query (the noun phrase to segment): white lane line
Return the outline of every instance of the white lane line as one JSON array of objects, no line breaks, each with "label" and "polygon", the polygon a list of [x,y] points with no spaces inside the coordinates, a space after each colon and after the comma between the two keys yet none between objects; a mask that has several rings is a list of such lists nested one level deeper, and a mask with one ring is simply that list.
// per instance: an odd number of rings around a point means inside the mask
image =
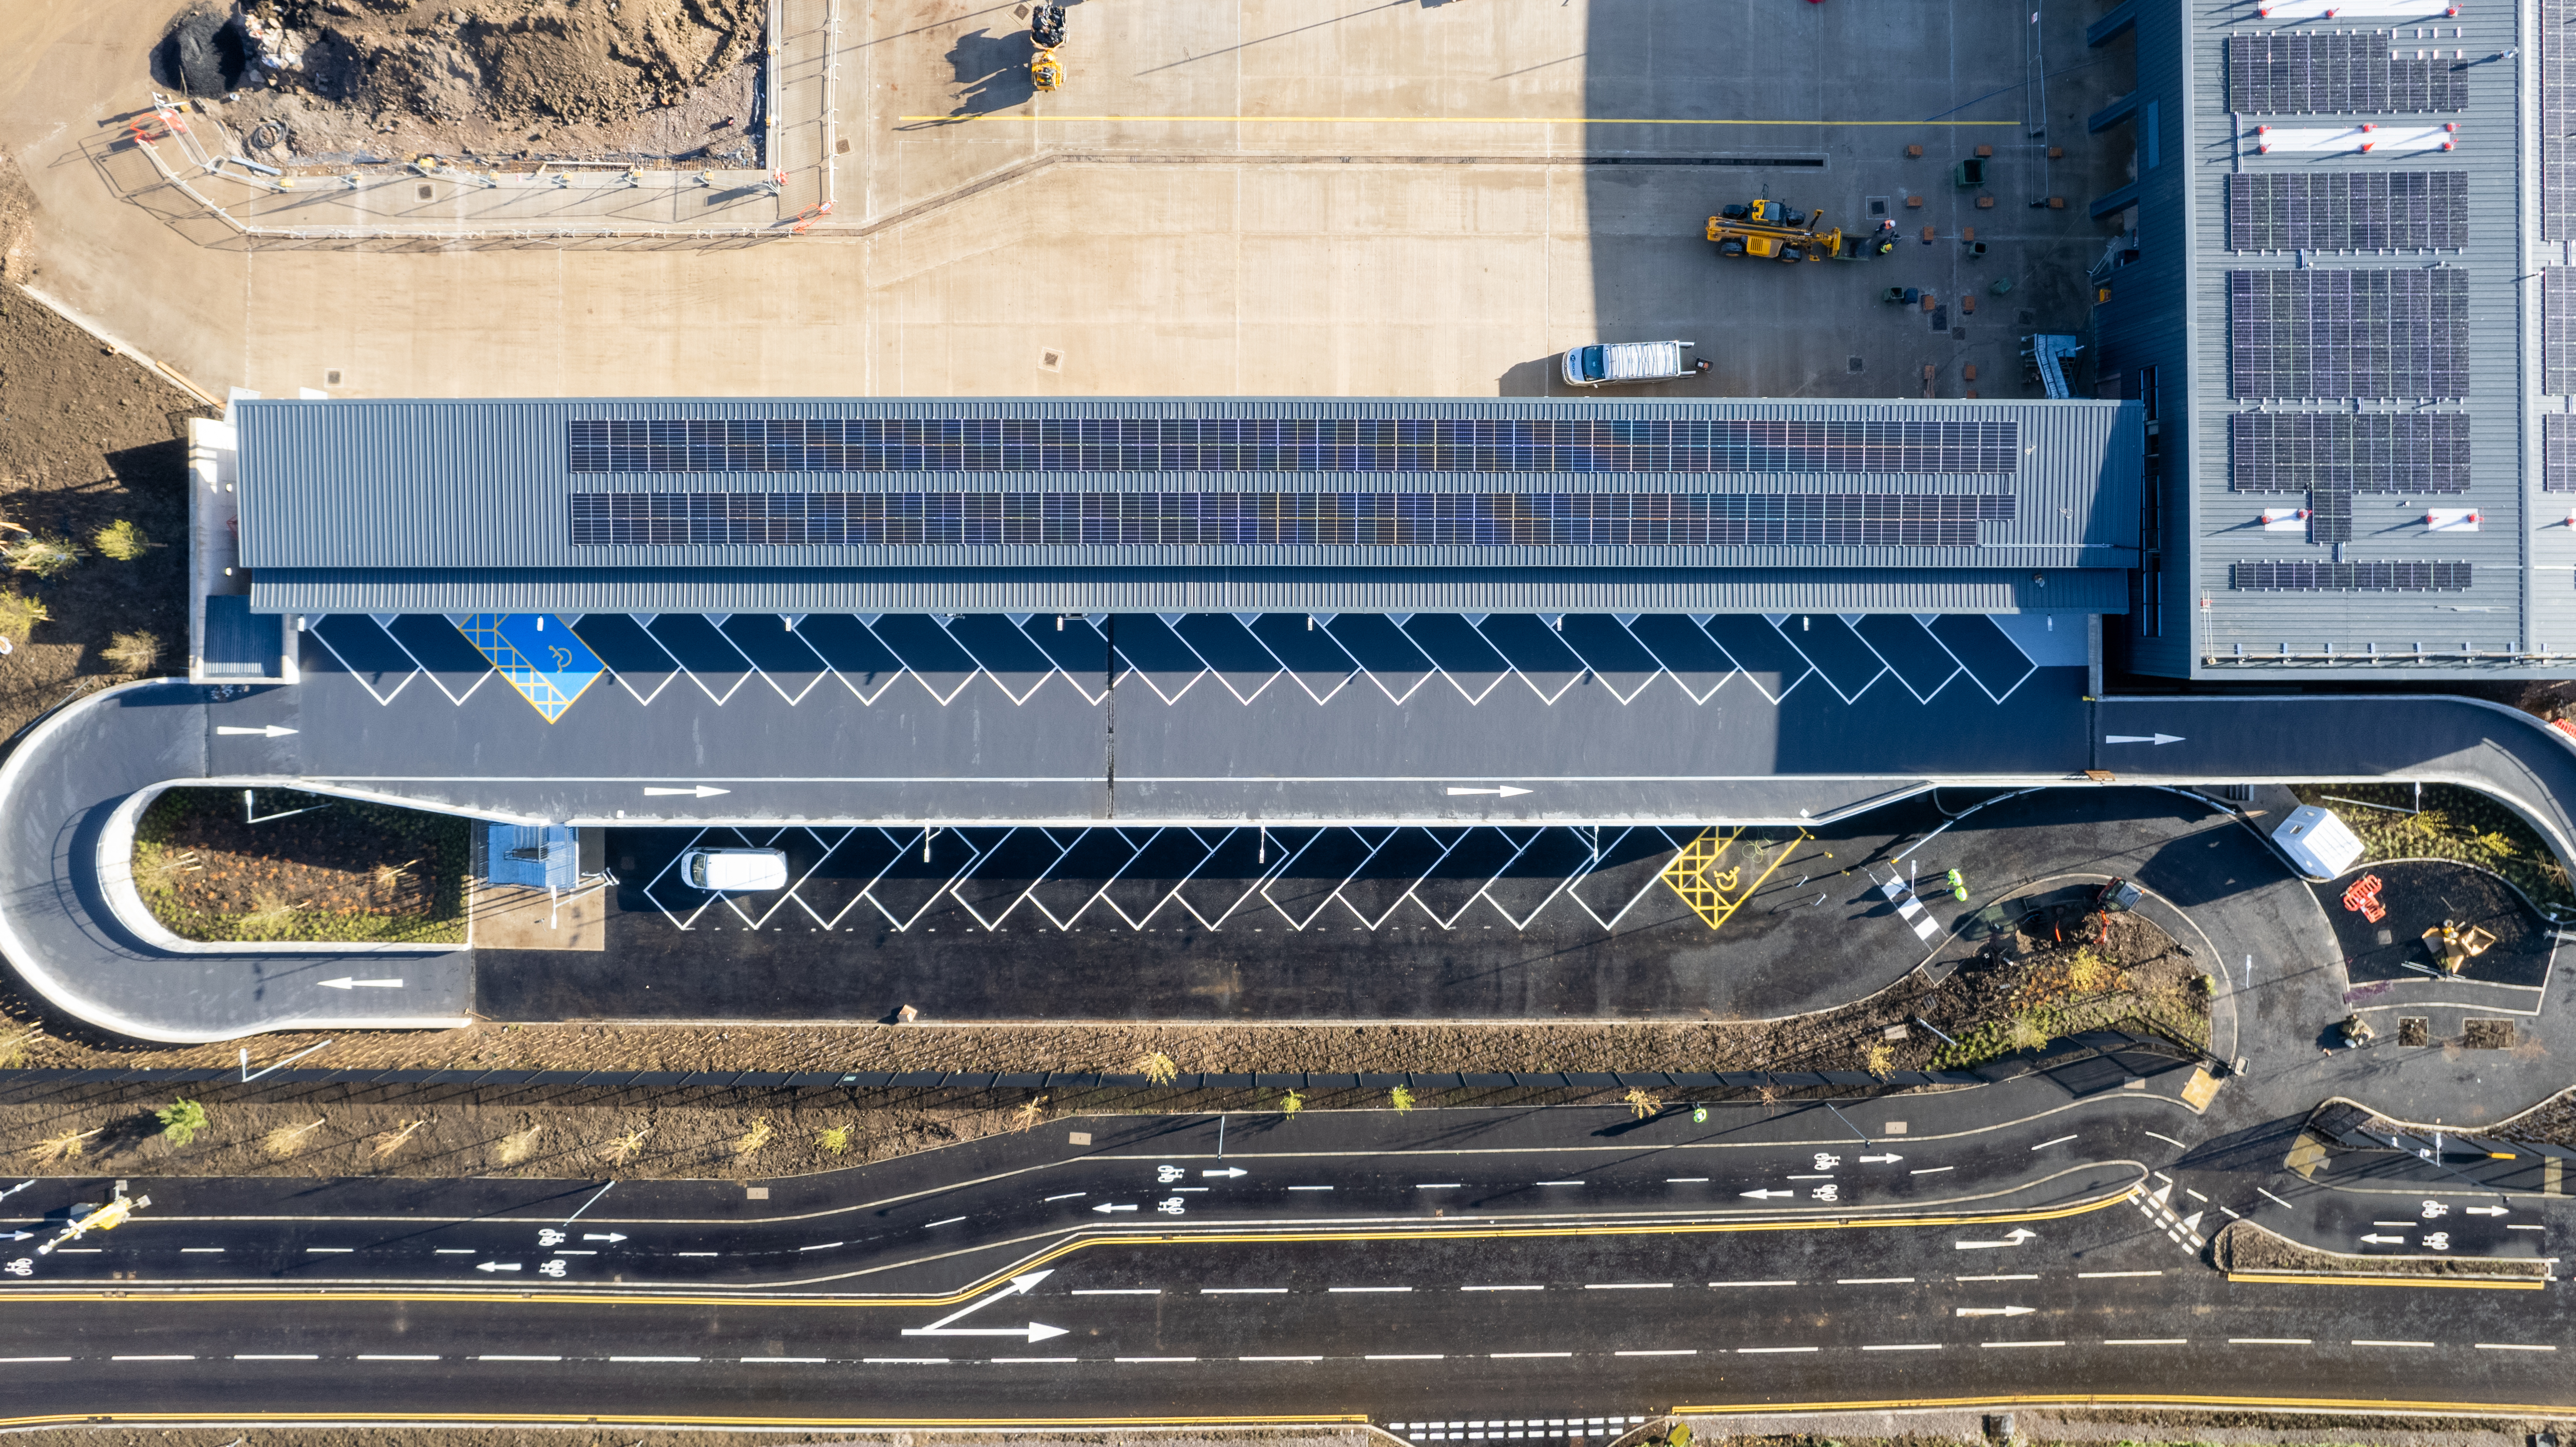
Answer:
[{"label": "white lane line", "polygon": [[2165,1273],[2161,1270],[2137,1270],[2133,1271],[2101,1272],[2077,1272],[2078,1279],[2104,1279],[2146,1277],[2159,1277]]},{"label": "white lane line", "polygon": [[2437,1344],[2429,1341],[2384,1340],[2355,1339],[2349,1345],[2361,1347],[2420,1348],[2432,1348]]},{"label": "white lane line", "polygon": [[1953,1279],[1960,1282],[1993,1282],[2039,1280],[2038,1274],[2013,1274],[2011,1275],[1965,1275]]},{"label": "white lane line", "polygon": [[2227,1338],[2230,1345],[2244,1344],[2277,1345],[2311,1345],[2313,1340],[2304,1338]]},{"label": "white lane line", "polygon": [[1444,1360],[1446,1356],[1439,1354],[1373,1354],[1364,1356],[1362,1360],[1373,1361],[1403,1361]]},{"label": "white lane line", "polygon": [[110,1360],[116,1362],[188,1361],[196,1360],[196,1356],[183,1354],[173,1355],[122,1355],[112,1356]]},{"label": "white lane line", "polygon": [[1460,1188],[1462,1183],[1452,1182],[1442,1182],[1440,1183],[1417,1183],[1414,1189],[1451,1189]]},{"label": "white lane line", "polygon": [[556,1248],[553,1254],[561,1256],[582,1255],[591,1255],[600,1254],[595,1250]]},{"label": "white lane line", "polygon": [[226,1248],[181,1248],[180,1254],[222,1254]]},{"label": "white lane line", "polygon": [[1909,1171],[1909,1175],[1916,1174],[1927,1174],[1948,1172],[1954,1170],[1953,1165],[1933,1168],[1920,1168]]},{"label": "white lane line", "polygon": [[353,1254],[356,1248],[338,1248],[306,1247],[307,1254]]},{"label": "white lane line", "polygon": [[64,1247],[57,1249],[56,1254],[101,1254],[105,1248],[84,1248]]},{"label": "white lane line", "polygon": [[2146,1130],[2142,1133],[2160,1141],[2165,1142],[2179,1149],[2189,1149],[2186,1143],[2150,1130]]},{"label": "white lane line", "polygon": [[[62,1363],[72,1360],[70,1356],[37,1356],[35,1357],[0,1357],[0,1364],[39,1364]],[[265,1358],[236,1358],[236,1360],[253,1360]],[[316,1359],[307,1357],[296,1359],[307,1360]]]},{"label": "white lane line", "polygon": [[1733,1349],[1736,1354],[1783,1354],[1814,1353],[1820,1349],[1810,1346],[1808,1347],[1785,1347],[1741,1348]]},{"label": "white lane line", "polygon": [[[1289,1192],[1328,1192],[1333,1191],[1335,1187],[1328,1185],[1301,1185],[1286,1187]],[[1242,1358],[1238,1360],[1258,1360],[1253,1358]]]},{"label": "white lane line", "polygon": [[[433,1254],[478,1254],[473,1248],[437,1248]],[[692,1254],[715,1254],[713,1253],[678,1253],[683,1255]]]},{"label": "white lane line", "polygon": [[1546,1180],[1535,1182],[1536,1186],[1581,1186],[1587,1183],[1580,1179],[1567,1179],[1565,1180]]},{"label": "white lane line", "polygon": [[479,1361],[512,1362],[541,1362],[548,1363],[559,1362],[563,1359],[559,1356],[521,1355],[481,1355],[473,1359]]},{"label": "white lane line", "polygon": [[2196,1200],[2206,1204],[2209,1198],[2203,1194],[2189,1188],[2184,1188],[2186,1194]]},{"label": "white lane line", "polygon": [[2474,1348],[2480,1350],[2551,1352],[2557,1351],[2556,1345],[2538,1344],[2473,1343]]},{"label": "white lane line", "polygon": [[[1569,1351],[1556,1351],[1554,1352],[1530,1352],[1488,1353],[1488,1359],[1529,1359],[1552,1358],[1571,1358],[1573,1353]],[[65,1358],[55,1360],[69,1360]]]},{"label": "white lane line", "polygon": [[2029,1149],[2033,1152],[2077,1139],[2077,1135],[2070,1134],[2039,1143]]},{"label": "white lane line", "polygon": [[1238,1294],[1285,1294],[1288,1289],[1283,1287],[1258,1288],[1254,1287],[1220,1288],[1203,1288],[1199,1288],[1199,1294],[1215,1295]]},{"label": "white lane line", "polygon": [[1829,1180],[1834,1179],[1833,1173],[1802,1173],[1788,1175],[1785,1179],[1798,1180]]},{"label": "white lane line", "polygon": [[1321,1361],[1321,1356],[1245,1356],[1236,1358],[1240,1362],[1285,1362],[1312,1363]]},{"label": "white lane line", "polygon": [[[319,1359],[317,1355],[305,1354],[237,1354],[231,1358],[237,1361],[314,1361]],[[24,1362],[67,1361],[67,1358],[7,1358],[0,1361]]]},{"label": "white lane line", "polygon": [[608,1360],[613,1363],[696,1363],[702,1361],[702,1357],[692,1356],[611,1356]]},{"label": "white lane line", "polygon": [[846,1244],[842,1241],[827,1242],[796,1248],[801,1252],[808,1252],[816,1250],[831,1249]]},{"label": "white lane line", "polygon": [[1874,1278],[1836,1278],[1836,1284],[1850,1285],[1865,1284],[1909,1284],[1914,1282],[1916,1278],[1908,1277]]},{"label": "white lane line", "polygon": [[1669,1184],[1692,1183],[1709,1183],[1712,1178],[1700,1177],[1698,1178],[1665,1178],[1664,1183]]},{"label": "white lane line", "polygon": [[354,1358],[360,1361],[437,1361],[442,1359],[435,1355],[365,1354],[361,1354]]},{"label": "white lane line", "polygon": [[1981,1348],[1996,1349],[2046,1347],[2058,1347],[2066,1344],[2061,1340],[2047,1340],[2045,1341],[1992,1341],[1980,1343]]},{"label": "white lane line", "polygon": [[1328,1293],[1336,1294],[1404,1293],[1414,1290],[1409,1286],[1360,1286],[1356,1287],[1328,1287]]},{"label": "white lane line", "polygon": [[828,1359],[822,1358],[785,1357],[767,1357],[763,1358],[739,1358],[741,1364],[749,1365],[762,1364],[824,1364]]},{"label": "white lane line", "polygon": [[1942,1349],[1941,1344],[1896,1344],[1894,1345],[1865,1345],[1860,1349],[1864,1351],[1921,1351]]},{"label": "white lane line", "polygon": [[926,1223],[923,1229],[929,1229],[950,1224],[954,1224],[967,1220],[966,1216],[947,1218],[937,1221]]},{"label": "white lane line", "polygon": [[2222,1205],[2217,1208],[2232,1220],[2237,1219],[2242,1219],[2241,1214],[2234,1211],[2230,1208]]},{"label": "white lane line", "polygon": [[1510,1285],[1471,1285],[1458,1288],[1463,1292],[1530,1291],[1541,1291],[1545,1289],[1543,1285],[1532,1285],[1512,1284]]},{"label": "white lane line", "polygon": [[1796,1280],[1779,1279],[1771,1280],[1713,1281],[1708,1283],[1711,1288],[1795,1286],[1799,1284]]},{"label": "white lane line", "polygon": [[1614,1351],[1614,1356],[1623,1357],[1655,1357],[1693,1355],[1699,1354],[1697,1349],[1656,1349],[1654,1350],[1626,1350]]},{"label": "white lane line", "polygon": [[1079,1362],[1078,1357],[1000,1357],[989,1359],[992,1364],[1066,1364]]},{"label": "white lane line", "polygon": [[2158,1338],[2156,1339],[2106,1339],[2103,1344],[2108,1345],[2134,1346],[2177,1345],[2187,1344],[2188,1338]]},{"label": "white lane line", "polygon": [[1042,1203],[1050,1203],[1063,1200],[1084,1198],[1088,1193],[1082,1192],[1073,1192],[1043,1198]]},{"label": "white lane line", "polygon": [[[718,1257],[720,1253],[712,1251],[673,1252],[674,1257]],[[439,1254],[451,1254],[446,1251]],[[458,1254],[473,1254],[469,1253],[456,1253]]]},{"label": "white lane line", "polygon": [[1671,1289],[1673,1283],[1598,1283],[1584,1285],[1583,1289],[1623,1290],[1628,1289]]},{"label": "white lane line", "polygon": [[1195,1357],[1117,1357],[1112,1360],[1120,1363],[1135,1364],[1176,1363],[1194,1363],[1199,1359]]},{"label": "white lane line", "polygon": [[2536,1224],[2509,1224],[2506,1228],[2512,1230],[2541,1231],[2546,1229],[2544,1225]]},{"label": "white lane line", "polygon": [[2292,1208],[2289,1202],[2265,1189],[2258,1187],[2258,1193],[2277,1204],[2287,1208]]},{"label": "white lane line", "polygon": [[1159,1295],[1161,1288],[1141,1288],[1139,1289],[1075,1289],[1068,1294],[1075,1296],[1114,1296]]},{"label": "white lane line", "polygon": [[936,1365],[951,1364],[951,1359],[943,1358],[862,1358],[863,1364],[903,1364]]}]

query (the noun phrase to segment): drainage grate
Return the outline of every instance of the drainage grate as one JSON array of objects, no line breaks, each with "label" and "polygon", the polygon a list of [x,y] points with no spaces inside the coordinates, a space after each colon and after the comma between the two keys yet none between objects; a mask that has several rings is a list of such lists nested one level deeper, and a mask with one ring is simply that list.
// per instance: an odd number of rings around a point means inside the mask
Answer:
[{"label": "drainage grate", "polygon": [[1864,360],[1861,356],[1855,355],[1848,358],[1847,368],[1848,372],[1856,374],[1864,371]]}]

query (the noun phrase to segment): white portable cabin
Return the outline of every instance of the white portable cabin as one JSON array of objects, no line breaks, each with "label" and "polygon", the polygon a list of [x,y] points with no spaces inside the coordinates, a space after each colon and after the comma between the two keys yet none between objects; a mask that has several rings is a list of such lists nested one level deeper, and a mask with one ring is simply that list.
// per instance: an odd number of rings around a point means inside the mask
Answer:
[{"label": "white portable cabin", "polygon": [[2304,875],[2314,878],[2329,879],[2339,876],[2359,862],[2365,850],[2361,840],[2331,811],[2318,806],[2303,806],[2292,811],[2272,836],[2274,843],[2288,855]]}]

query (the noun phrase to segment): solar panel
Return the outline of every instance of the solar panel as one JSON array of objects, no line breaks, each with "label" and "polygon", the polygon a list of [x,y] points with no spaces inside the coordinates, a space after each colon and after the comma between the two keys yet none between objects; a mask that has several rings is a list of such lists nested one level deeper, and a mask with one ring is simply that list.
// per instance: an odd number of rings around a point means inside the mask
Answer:
[{"label": "solar panel", "polygon": [[1867,474],[2012,474],[2022,457],[2016,421],[1716,419],[1219,418],[806,418],[578,420],[567,423],[568,469],[574,473],[1188,471],[1511,473],[1835,472]]},{"label": "solar panel", "polygon": [[2540,413],[2543,426],[2543,491],[2576,493],[2576,413]]},{"label": "solar panel", "polygon": [[2468,491],[2470,476],[2470,418],[2462,413],[2263,413],[2236,413],[2229,417],[2230,489],[2239,492],[2307,492],[2333,486],[2360,493],[2458,493]]},{"label": "solar panel", "polygon": [[2543,308],[2543,392],[2553,395],[2576,395],[2576,268],[2556,267],[2544,269]]},{"label": "solar panel", "polygon": [[2468,275],[2460,268],[2427,269],[2230,271],[2230,395],[2241,399],[2456,398],[2467,388]]},{"label": "solar panel", "polygon": [[2418,171],[2414,172],[2277,172],[2232,174],[2227,178],[2230,222],[2229,248],[2238,251],[2362,251],[2464,248],[2468,238],[2466,171]]},{"label": "solar panel", "polygon": [[2308,542],[2321,545],[2349,542],[2352,537],[2353,511],[2353,490],[2347,485],[2327,485],[2309,492],[2309,520]]},{"label": "solar panel", "polygon": [[2387,33],[2331,34],[2278,32],[2227,37],[2226,52],[2229,109],[2246,114],[2338,113],[2396,114],[2465,111],[2468,100],[2467,76],[2452,56],[2405,55],[2393,49],[2396,40]]},{"label": "solar panel", "polygon": [[2247,591],[2331,591],[2335,592],[2458,591],[2471,587],[2472,564],[2464,562],[2324,562],[2268,561],[2230,564],[2230,588]]},{"label": "solar panel", "polygon": [[1980,521],[2013,519],[2017,501],[2009,494],[1281,493],[718,492],[714,493],[575,493],[570,498],[571,542],[578,546],[1540,546],[1976,546]]},{"label": "solar panel", "polygon": [[2576,0],[2542,0],[2539,33],[2539,120],[2542,228],[2545,241],[2576,240]]}]

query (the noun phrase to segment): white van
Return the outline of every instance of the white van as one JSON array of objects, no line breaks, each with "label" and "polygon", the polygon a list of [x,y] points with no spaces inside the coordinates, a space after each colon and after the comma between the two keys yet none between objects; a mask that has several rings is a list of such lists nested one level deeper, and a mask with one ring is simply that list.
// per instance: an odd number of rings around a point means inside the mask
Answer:
[{"label": "white van", "polygon": [[782,888],[787,884],[787,858],[783,851],[772,849],[738,848],[695,848],[685,851],[678,861],[682,875],[690,887],[715,893],[767,891]]},{"label": "white van", "polygon": [[1562,376],[1567,385],[1579,387],[1672,380],[1710,370],[1708,361],[1686,362],[1682,352],[1694,346],[1693,342],[1677,341],[1594,345],[1572,348],[1563,355]]}]

